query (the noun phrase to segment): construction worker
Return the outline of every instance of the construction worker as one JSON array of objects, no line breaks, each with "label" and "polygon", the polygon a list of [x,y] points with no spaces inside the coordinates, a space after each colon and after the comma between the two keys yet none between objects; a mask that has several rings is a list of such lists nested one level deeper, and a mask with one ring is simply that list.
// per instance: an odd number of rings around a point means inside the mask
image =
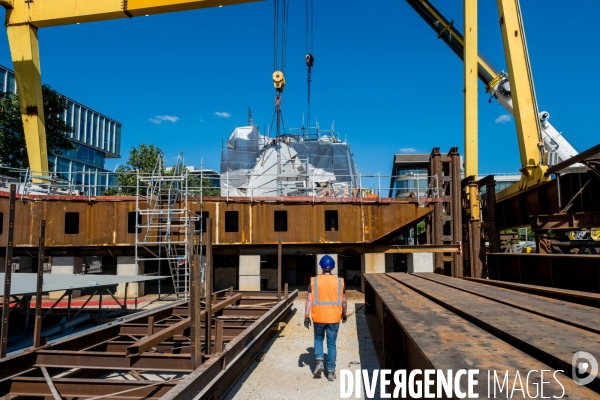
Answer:
[{"label": "construction worker", "polygon": [[336,343],[340,320],[344,323],[347,321],[347,306],[344,283],[342,278],[332,275],[332,271],[335,267],[335,262],[331,256],[326,255],[321,258],[319,264],[322,269],[322,274],[312,278],[308,290],[305,312],[304,326],[310,329],[311,321],[311,312],[314,325],[314,345],[316,365],[313,373],[315,377],[320,377],[324,369],[324,358],[323,343],[325,335],[327,336],[327,377],[330,382],[336,379],[335,369],[336,365]]}]

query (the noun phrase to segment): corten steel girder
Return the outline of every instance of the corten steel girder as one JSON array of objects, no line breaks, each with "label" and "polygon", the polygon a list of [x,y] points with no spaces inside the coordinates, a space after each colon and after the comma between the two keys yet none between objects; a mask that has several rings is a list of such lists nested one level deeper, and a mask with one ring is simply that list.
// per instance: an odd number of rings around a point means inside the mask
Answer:
[{"label": "corten steel girder", "polygon": [[[487,397],[488,371],[525,370],[569,370],[573,353],[596,339],[592,347],[598,349],[598,316],[597,309],[576,304],[465,281],[437,274],[418,274],[389,273],[387,274],[365,274],[367,312],[375,312],[382,326],[384,362],[383,369],[422,369],[455,370],[465,368],[465,359],[470,367],[480,370],[474,377],[481,383],[473,388],[483,397]],[[560,397],[563,393],[573,398],[598,398],[598,379],[588,387],[576,385],[569,375],[559,375],[561,384],[548,385],[544,388]],[[531,379],[527,384],[529,391],[537,389]]]},{"label": "corten steel girder", "polygon": [[[243,200],[228,201],[224,198],[203,199],[202,210],[219,223],[212,224],[213,245],[272,245],[276,247],[280,236],[286,252],[289,244],[319,245],[330,244],[375,244],[398,235],[402,230],[427,216],[432,210],[430,203],[449,202],[450,198],[446,196],[438,198],[402,201],[363,202],[325,201],[305,201],[295,198],[271,198],[270,202],[254,200],[253,202]],[[136,232],[129,227],[130,213],[136,213],[135,198],[118,198],[101,196],[94,198],[67,196],[38,196],[17,201],[15,211],[15,247],[37,248],[39,220],[53,221],[46,226],[45,248],[48,255],[59,255],[52,252],[58,249],[68,251],[75,248],[86,251],[102,251],[102,248],[115,247],[125,248],[135,246]],[[294,221],[286,232],[274,231],[275,210],[286,210],[288,221]],[[65,234],[65,215],[66,211],[79,213],[78,234]],[[338,211],[338,230],[326,230],[325,211]],[[237,231],[231,232],[226,229],[225,222],[227,213],[236,213],[239,223]],[[9,201],[7,195],[0,191],[0,211],[8,215]],[[191,212],[200,212],[200,204],[191,203]],[[8,229],[0,233],[0,243],[5,243]],[[155,228],[151,228],[150,235],[155,234]],[[173,240],[180,239],[177,235],[173,235]],[[202,239],[206,243],[206,234]],[[143,218],[143,223],[149,223]]]},{"label": "corten steel girder", "polygon": [[[134,315],[128,319],[33,350],[0,360],[0,395],[31,396],[53,396],[53,392],[63,398],[103,396],[107,398],[190,398],[198,394],[222,396],[270,338],[281,321],[288,313],[298,291],[287,294],[286,287],[285,296],[280,302],[274,292],[253,292],[235,293],[231,289],[216,292],[212,303],[210,354],[206,354],[206,341],[203,325],[200,330],[201,366],[193,370],[191,348],[195,345],[189,325],[189,307],[187,303],[179,302],[171,306]],[[116,374],[131,376],[132,380],[114,380],[105,378]],[[161,373],[169,373],[174,379],[160,379]]]}]

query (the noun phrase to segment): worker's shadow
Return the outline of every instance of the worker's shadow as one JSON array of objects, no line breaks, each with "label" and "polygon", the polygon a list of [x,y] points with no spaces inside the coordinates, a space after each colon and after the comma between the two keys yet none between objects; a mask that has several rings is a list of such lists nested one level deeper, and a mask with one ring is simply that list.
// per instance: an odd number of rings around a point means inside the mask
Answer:
[{"label": "worker's shadow", "polygon": [[[303,368],[304,366],[308,366],[311,374],[314,369],[316,365],[316,361],[314,355],[314,347],[310,347],[306,349],[306,353],[300,354],[298,361],[298,367]],[[324,356],[324,361],[323,361],[326,366],[327,362],[327,353]],[[314,377],[314,379],[320,379],[326,371],[319,377]]]}]

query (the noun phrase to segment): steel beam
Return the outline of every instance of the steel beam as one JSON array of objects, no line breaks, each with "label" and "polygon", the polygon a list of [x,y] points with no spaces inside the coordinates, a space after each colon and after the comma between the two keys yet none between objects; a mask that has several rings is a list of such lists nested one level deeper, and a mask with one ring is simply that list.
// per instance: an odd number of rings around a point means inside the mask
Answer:
[{"label": "steel beam", "polygon": [[2,315],[2,321],[0,339],[0,358],[6,357],[8,339],[9,327],[10,303],[12,268],[13,249],[14,241],[13,243],[15,210],[16,188],[16,184],[11,184],[10,187],[9,213],[8,220],[8,227],[5,272],[4,289]]},{"label": "steel beam", "polygon": [[[394,273],[389,275],[402,284],[453,312],[492,334],[497,336],[511,345],[547,364],[554,369],[566,371],[571,371],[573,355],[583,348],[592,354],[600,354],[600,342],[588,340],[591,332],[550,319],[460,290],[407,274]],[[590,384],[590,388],[598,389],[600,382],[599,376]],[[496,365],[493,369],[499,369]]]},{"label": "steel beam", "polygon": [[[114,394],[124,392],[121,398],[159,399],[177,384],[178,380],[172,381],[147,381],[69,378],[53,378],[52,383],[63,398],[78,398],[101,397],[105,396],[112,398]],[[14,396],[49,397],[53,396],[44,378],[34,377],[18,377],[10,380],[8,391]]]},{"label": "steel beam", "polygon": [[548,215],[537,215],[531,216],[531,226],[534,231],[544,232],[548,230],[556,231],[563,230],[596,229],[600,229],[600,211],[596,211],[594,212],[566,213],[559,213]]},{"label": "steel beam", "polygon": [[33,348],[39,348],[42,344],[41,336],[42,324],[42,314],[41,309],[43,285],[44,250],[45,232],[45,220],[42,220],[40,224],[40,230],[38,260],[37,283],[36,301],[35,318],[34,329]]},{"label": "steel beam", "polygon": [[[127,352],[127,357],[133,357],[138,356],[165,340],[181,332],[190,327],[191,323],[190,317],[183,320],[167,328],[161,330],[152,335],[147,337],[128,347]],[[219,311],[237,302],[242,298],[242,294],[238,293],[232,297],[224,300],[216,304],[212,307],[212,311],[208,311],[214,313]],[[207,314],[207,310],[202,310],[200,317],[206,316]],[[210,337],[210,331],[208,330],[204,337]],[[210,321],[210,317],[206,320]]]},{"label": "steel beam", "polygon": [[66,368],[83,368],[117,370],[153,370],[183,372],[189,372],[193,370],[190,356],[186,354],[164,354],[148,353],[142,354],[136,357],[124,357],[123,353],[97,352],[86,351],[86,352],[59,350],[47,350],[43,349],[36,352],[37,356],[35,366],[41,367]]},{"label": "steel beam", "polygon": [[[453,312],[418,293],[390,277],[395,274],[366,274],[365,278],[372,298],[378,299],[389,311],[389,315],[394,321],[384,322],[384,329],[393,323],[397,324],[404,333],[404,343],[401,351],[395,351],[396,357],[403,357],[402,363],[407,370],[431,368],[441,370],[457,370],[463,368],[467,359],[470,367],[479,369],[479,374],[474,377],[481,383],[475,386],[475,394],[478,390],[481,397],[488,397],[488,383],[493,386],[493,380],[488,381],[487,371],[543,370],[551,370],[551,367],[507,343],[490,333],[457,315]],[[563,376],[561,382],[565,389],[565,393],[570,397],[594,398],[598,395],[587,387],[577,385],[571,380]],[[551,392],[559,398],[563,392],[561,386],[555,383],[544,387],[544,391]],[[532,394],[537,388],[530,379],[526,384]],[[492,308],[479,309],[481,314],[489,313]],[[398,274],[421,281],[425,280],[406,274]],[[466,384],[461,382],[461,390],[465,391]],[[434,284],[440,287],[439,292],[444,290],[444,285]]]}]

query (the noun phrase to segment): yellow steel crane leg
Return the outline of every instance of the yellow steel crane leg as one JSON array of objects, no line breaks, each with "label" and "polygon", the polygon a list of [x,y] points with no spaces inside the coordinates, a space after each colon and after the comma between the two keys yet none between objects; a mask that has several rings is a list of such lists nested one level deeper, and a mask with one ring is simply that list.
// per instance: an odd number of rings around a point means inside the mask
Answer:
[{"label": "yellow steel crane leg", "polygon": [[478,41],[477,0],[464,0],[464,16],[465,26],[463,54],[464,58],[464,78],[465,86],[464,109],[465,169],[465,177],[472,177],[471,182],[468,187],[469,207],[470,218],[469,223],[469,246],[470,272],[472,277],[481,278],[481,264],[479,256],[480,248],[480,219],[479,192],[477,183],[478,167]]},{"label": "yellow steel crane leg", "polygon": [[48,172],[48,159],[44,121],[44,114],[38,46],[37,29],[29,24],[15,25],[7,27],[7,31],[20,103],[20,108],[24,129],[29,162],[29,166],[36,176]]},{"label": "yellow steel crane leg", "polygon": [[36,175],[48,175],[48,160],[44,119],[41,78],[37,34],[39,28],[141,16],[253,2],[261,0],[91,0],[87,1],[77,0],[47,0],[43,1],[21,0],[0,0],[0,5],[6,8],[6,24],[20,103],[30,167]]},{"label": "yellow steel crane leg", "polygon": [[[520,7],[519,0],[497,0],[498,9],[511,90],[521,161],[522,178],[520,184],[510,191],[515,192],[529,188],[549,179],[544,173],[548,167],[542,164],[542,154],[543,144],[541,140],[541,130],[533,81],[528,55]],[[506,197],[513,193],[503,192],[498,194],[498,198]]]},{"label": "yellow steel crane leg", "polygon": [[477,13],[477,0],[464,0],[464,19],[465,23],[464,44],[464,78],[465,86],[464,109],[465,170],[465,177],[473,176],[477,181],[478,169],[478,64]]}]

